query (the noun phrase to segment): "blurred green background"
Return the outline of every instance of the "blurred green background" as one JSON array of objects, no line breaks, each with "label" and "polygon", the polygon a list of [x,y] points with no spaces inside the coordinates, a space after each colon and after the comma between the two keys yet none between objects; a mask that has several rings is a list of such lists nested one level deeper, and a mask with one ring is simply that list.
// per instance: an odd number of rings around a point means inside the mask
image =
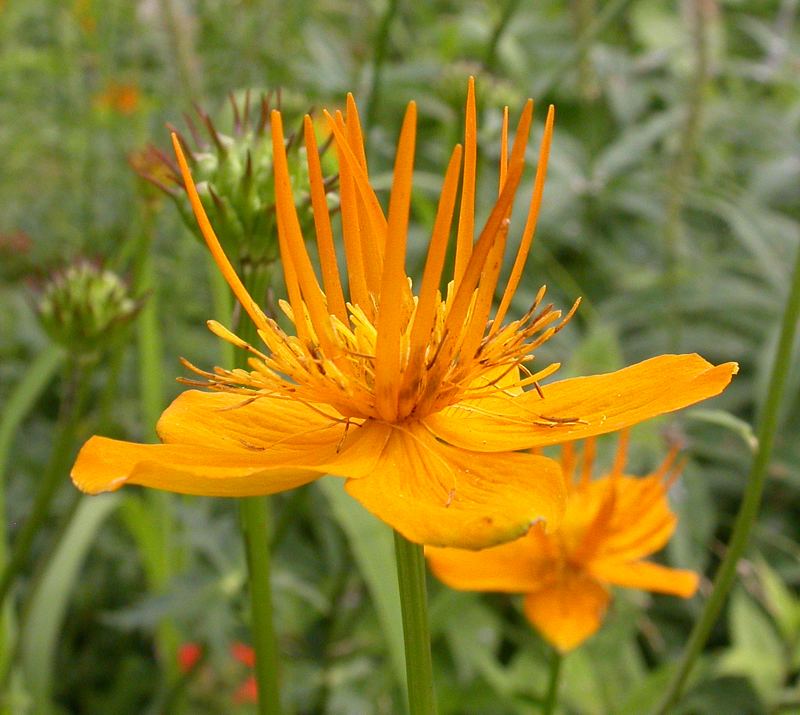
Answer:
[{"label": "blurred green background", "polygon": [[[127,161],[149,142],[168,148],[167,121],[185,130],[183,115],[199,103],[223,130],[232,123],[227,93],[280,88],[296,106],[342,108],[346,91],[355,93],[367,131],[371,172],[378,188],[387,189],[402,109],[415,98],[420,118],[409,267],[418,274],[448,154],[462,135],[467,76],[476,75],[479,103],[478,225],[488,213],[496,188],[501,110],[508,103],[513,122],[528,95],[537,102],[533,163],[547,103],[556,104],[556,129],[538,235],[514,309],[525,311],[542,282],[561,308],[581,295],[584,303],[570,326],[540,350],[541,361],[562,361],[564,375],[603,372],[662,352],[698,352],[712,362],[738,361],[742,369],[729,390],[713,402],[635,430],[631,472],[643,472],[661,462],[668,439],[685,443],[688,465],[672,499],[682,523],[664,559],[712,575],[727,538],[751,460],[750,426],[758,420],[800,226],[800,62],[797,0],[601,0],[480,2],[184,0],[7,0],[0,4],[0,399],[6,407],[32,364],[54,350],[33,310],[47,275],[80,257],[100,260],[140,289],[143,322],[93,368],[76,437],[97,433],[151,440],[153,418],[179,390],[180,355],[205,368],[223,360],[220,346],[203,324],[214,312],[207,257],[170,202],[144,186]],[[4,619],[2,708],[14,715],[30,712],[33,691],[43,689],[54,713],[248,713],[233,695],[251,672],[229,652],[233,642],[248,642],[244,562],[234,504],[213,499],[168,499],[168,542],[149,497],[132,490],[84,515],[65,474],[47,528],[38,536]],[[274,498],[275,598],[287,702],[291,712],[338,714],[402,713],[391,539],[327,480]],[[800,361],[793,361],[764,509],[729,607],[713,635],[680,713],[800,713],[800,623],[798,521],[800,510]],[[548,651],[526,623],[514,597],[452,593],[430,579],[431,613],[438,694],[443,715],[534,713],[546,681]],[[561,712],[638,714],[654,705],[701,603],[621,591],[601,633],[566,659]],[[7,540],[24,521],[51,450],[65,380],[55,378],[39,391],[3,450]],[[206,658],[187,675],[177,665],[180,644],[202,643]],[[141,379],[144,369],[156,370],[160,381],[143,400]],[[143,252],[152,260],[152,286],[140,281]],[[143,367],[142,331],[159,360]]]}]

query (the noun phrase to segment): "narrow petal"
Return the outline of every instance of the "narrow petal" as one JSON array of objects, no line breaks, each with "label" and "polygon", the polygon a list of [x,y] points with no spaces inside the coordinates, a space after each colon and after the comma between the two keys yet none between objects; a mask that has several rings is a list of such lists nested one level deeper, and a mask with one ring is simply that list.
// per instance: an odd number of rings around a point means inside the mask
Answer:
[{"label": "narrow petal", "polygon": [[425,552],[429,566],[438,579],[454,589],[472,591],[490,591],[512,593],[525,593],[538,589],[552,577],[559,557],[557,544],[537,525],[521,538],[501,545],[477,551],[452,548],[426,547]]},{"label": "narrow petal", "polygon": [[588,566],[589,571],[597,578],[608,583],[620,586],[679,596],[685,598],[689,598],[695,594],[699,584],[699,575],[692,571],[672,568],[647,561],[623,562],[612,560],[591,562]]},{"label": "narrow petal", "polygon": [[409,423],[394,428],[371,474],[363,479],[347,481],[346,487],[349,493],[373,513],[413,542],[477,550],[522,536],[536,522],[542,520],[555,527],[564,508],[565,490],[558,465],[545,457],[515,453],[488,455],[459,450],[439,442],[420,424]]},{"label": "narrow petal", "polygon": [[726,387],[739,368],[734,362],[714,366],[695,354],[681,355],[662,355],[612,373],[569,379],[543,386],[544,399],[532,390],[516,397],[501,393],[483,399],[460,403],[428,417],[426,421],[432,431],[448,443],[467,449],[490,452],[533,448],[613,432],[653,417],[685,407],[718,394]]},{"label": "narrow petal", "polygon": [[560,579],[526,596],[524,604],[524,610],[527,617],[547,641],[563,653],[574,649],[599,629],[608,606],[610,598],[608,591],[597,580],[581,572],[565,571]]}]

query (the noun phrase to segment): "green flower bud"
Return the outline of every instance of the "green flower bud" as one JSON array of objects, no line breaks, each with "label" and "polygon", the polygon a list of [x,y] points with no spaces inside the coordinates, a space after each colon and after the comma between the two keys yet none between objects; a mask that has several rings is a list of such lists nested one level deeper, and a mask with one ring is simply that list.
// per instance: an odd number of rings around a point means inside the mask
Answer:
[{"label": "green flower bud", "polygon": [[[199,123],[187,116],[190,139],[176,131],[185,151],[204,207],[226,253],[238,266],[267,266],[279,257],[275,211],[272,137],[269,123],[271,96],[262,97],[257,109],[253,109],[249,90],[240,101],[230,96],[232,120],[228,134],[220,131],[210,116],[198,107]],[[302,111],[292,109],[300,103],[279,95],[277,102],[290,129],[296,127],[288,140],[287,155],[301,226],[306,235],[313,234],[313,218],[310,201],[305,147],[302,141]],[[170,196],[176,204],[187,227],[202,241],[174,159],[153,147],[131,157],[131,164],[138,173]],[[335,194],[329,194],[329,200],[338,204]]]},{"label": "green flower bud", "polygon": [[45,285],[38,302],[38,314],[43,328],[53,340],[67,348],[74,354],[85,356],[96,354],[111,345],[123,335],[125,328],[141,307],[141,302],[131,297],[128,287],[116,274],[85,260],[81,260],[54,274]]}]

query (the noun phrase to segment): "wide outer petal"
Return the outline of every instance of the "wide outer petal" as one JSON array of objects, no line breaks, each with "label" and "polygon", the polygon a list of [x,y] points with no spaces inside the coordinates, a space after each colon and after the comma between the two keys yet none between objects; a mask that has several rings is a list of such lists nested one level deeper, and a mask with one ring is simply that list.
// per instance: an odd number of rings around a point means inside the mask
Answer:
[{"label": "wide outer petal", "polygon": [[319,405],[270,396],[262,396],[255,400],[241,394],[188,390],[179,395],[163,413],[156,427],[159,438],[165,443],[190,444],[227,450],[272,451],[277,450],[306,452],[328,447],[342,439],[345,429],[340,415],[327,405]]},{"label": "wide outer petal", "polygon": [[420,422],[391,427],[391,434],[372,474],[365,478],[346,482],[346,490],[369,510],[414,543],[470,549],[480,549],[514,539],[526,533],[533,523],[543,520],[555,528],[562,515],[565,501],[565,489],[559,465],[548,458],[526,454],[511,453],[490,455],[459,450],[437,441]]},{"label": "wide outer petal", "polygon": [[192,391],[180,396],[162,416],[158,426],[160,434],[167,444],[139,444],[99,437],[91,438],[81,450],[72,471],[73,482],[82,490],[91,493],[115,490],[127,482],[182,493],[216,496],[244,496],[275,493],[306,483],[323,473],[358,478],[371,474],[391,431],[386,425],[369,421],[348,426],[326,418],[304,405],[283,400],[259,401],[243,406],[240,396]]},{"label": "wide outer petal", "polygon": [[609,591],[599,582],[589,575],[579,571],[565,570],[560,578],[544,587],[527,595],[524,602],[524,611],[527,617],[547,641],[563,653],[572,650],[597,631],[601,625],[610,599]]},{"label": "wide outer petal", "polygon": [[510,542],[478,551],[450,548],[426,547],[425,552],[429,566],[436,577],[451,588],[470,591],[489,591],[511,593],[526,593],[539,588],[553,577],[558,561],[558,547],[539,525],[534,525],[525,536]]},{"label": "wide outer petal", "polygon": [[83,491],[92,494],[116,490],[126,484],[136,484],[180,493],[211,496],[248,496],[270,494],[296,487],[311,481],[320,475],[318,471],[284,467],[278,468],[264,466],[251,456],[242,453],[185,445],[139,444],[95,436],[86,442],[79,453],[71,474],[74,484]]},{"label": "wide outer petal", "polygon": [[685,598],[693,596],[699,584],[699,576],[694,572],[682,569],[675,569],[647,561],[623,562],[611,560],[599,560],[588,565],[588,570],[597,578],[605,582],[620,586],[679,596]]},{"label": "wide outer petal", "polygon": [[682,355],[662,355],[612,373],[568,379],[543,386],[544,399],[534,389],[516,397],[500,393],[482,400],[456,404],[426,418],[426,423],[435,434],[450,444],[472,450],[489,452],[525,449],[555,444],[616,431],[656,416],[685,407],[718,394],[726,387],[739,367],[734,363],[726,363],[715,367],[696,354]]}]

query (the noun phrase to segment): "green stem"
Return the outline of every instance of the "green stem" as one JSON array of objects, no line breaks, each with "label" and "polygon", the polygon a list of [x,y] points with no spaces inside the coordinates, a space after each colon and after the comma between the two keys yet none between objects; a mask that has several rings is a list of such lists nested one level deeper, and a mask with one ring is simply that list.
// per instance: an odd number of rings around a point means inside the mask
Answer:
[{"label": "green stem", "polygon": [[372,75],[365,117],[365,129],[367,135],[373,123],[376,110],[378,105],[381,86],[382,71],[386,56],[388,45],[389,30],[398,8],[399,0],[389,0],[374,41],[373,48],[373,62]]},{"label": "green stem", "polygon": [[736,566],[747,544],[750,533],[758,514],[779,420],[780,407],[789,371],[792,364],[792,351],[800,313],[800,245],[798,245],[796,260],[781,326],[781,330],[758,432],[758,448],[751,468],[745,493],[735,523],[725,556],[717,572],[712,592],[692,632],[679,665],[656,712],[663,715],[670,711],[679,699],[687,678],[703,648],[717,619],[736,577]]},{"label": "green stem", "polygon": [[483,63],[486,70],[493,73],[496,69],[497,51],[500,41],[512,18],[519,4],[520,0],[507,0],[506,4],[499,19],[494,27],[485,51]]},{"label": "green stem", "polygon": [[[141,199],[141,223],[137,246],[135,278],[136,292],[146,301],[137,319],[137,346],[138,352],[140,408],[143,422],[147,427],[151,437],[155,437],[155,425],[164,406],[162,375],[162,345],[153,249],[155,218],[153,207],[146,199]],[[157,593],[164,593],[180,560],[175,548],[173,509],[173,494],[157,490],[147,490],[143,497],[149,505],[156,528],[152,540],[139,544],[144,566],[152,589]],[[172,620],[163,620],[158,626],[156,639],[157,649],[162,668],[171,680],[178,678],[177,657],[180,637]]]},{"label": "green stem", "polygon": [[409,710],[411,715],[435,715],[436,709],[432,669],[432,661],[428,620],[425,564],[422,545],[411,543],[395,530],[394,534],[403,627],[408,688]]},{"label": "green stem", "polygon": [[[255,672],[259,695],[258,706],[259,715],[278,715],[282,712],[278,676],[279,663],[277,641],[274,625],[270,574],[271,570],[270,539],[268,526],[270,519],[270,505],[267,497],[240,498],[240,513],[249,579],[253,643],[256,657]],[[251,295],[257,300],[266,290],[270,277],[268,270],[242,271],[244,281]],[[241,338],[252,344],[257,337],[255,326],[248,319],[244,319],[237,332]],[[246,367],[248,355],[245,351],[237,351],[235,363],[238,367]]]},{"label": "green stem", "polygon": [[544,75],[543,79],[536,85],[532,96],[541,97],[551,91],[581,58],[597,38],[601,34],[616,21],[621,14],[632,4],[635,0],[610,0],[592,22],[571,46],[569,50],[550,72]]},{"label": "green stem", "polygon": [[61,405],[54,444],[45,473],[40,481],[28,518],[14,541],[8,560],[0,576],[0,606],[1,608],[16,577],[27,562],[33,541],[49,513],[52,501],[60,486],[65,480],[73,450],[86,390],[86,371],[72,364],[66,395]]},{"label": "green stem", "polygon": [[259,696],[258,711],[260,715],[278,715],[282,712],[278,679],[278,653],[276,635],[274,630],[270,573],[270,557],[268,528],[269,516],[269,504],[266,497],[249,497],[240,500],[240,513],[249,577],[253,643],[256,656],[255,672]]},{"label": "green stem", "polygon": [[543,704],[542,711],[543,715],[552,715],[555,711],[558,699],[559,688],[563,661],[563,655],[554,648],[551,659],[548,688]]},{"label": "green stem", "polygon": [[667,307],[668,349],[677,353],[680,349],[682,327],[678,303],[684,239],[682,221],[686,196],[699,139],[703,109],[703,102],[709,78],[709,67],[706,11],[703,0],[695,0],[692,4],[692,43],[694,51],[694,66],[688,96],[685,120],[680,135],[680,147],[668,172],[666,183],[667,194],[663,232],[664,268],[664,282],[667,295]]}]

